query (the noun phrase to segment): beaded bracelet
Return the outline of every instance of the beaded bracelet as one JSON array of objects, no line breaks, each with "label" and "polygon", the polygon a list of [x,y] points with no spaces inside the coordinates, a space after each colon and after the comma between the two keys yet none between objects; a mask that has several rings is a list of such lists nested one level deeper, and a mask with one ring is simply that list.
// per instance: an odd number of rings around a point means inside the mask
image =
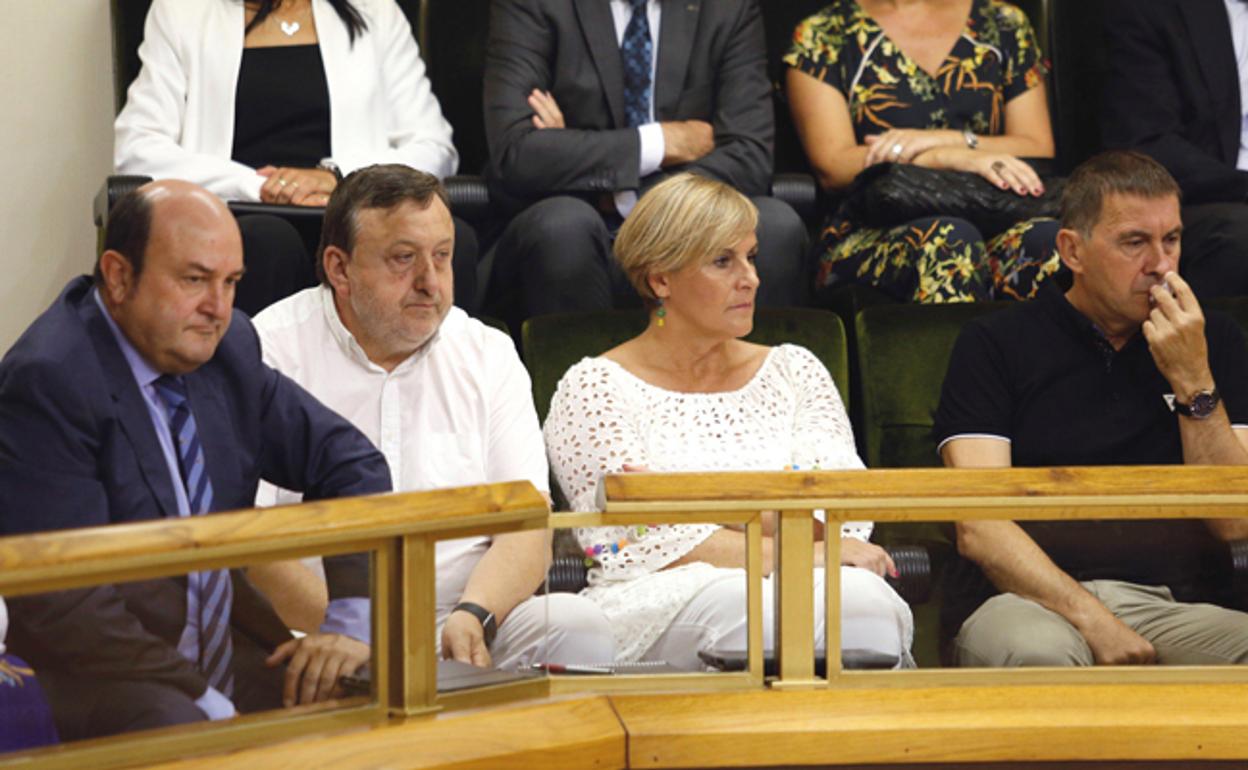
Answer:
[{"label": "beaded bracelet", "polygon": [[[633,541],[627,537],[617,541],[604,544],[596,544],[585,548],[585,557],[584,562],[586,567],[592,567],[595,562],[595,557],[608,552],[614,555]],[[648,531],[649,527],[644,525],[637,525],[631,529],[638,539],[644,537]]]}]

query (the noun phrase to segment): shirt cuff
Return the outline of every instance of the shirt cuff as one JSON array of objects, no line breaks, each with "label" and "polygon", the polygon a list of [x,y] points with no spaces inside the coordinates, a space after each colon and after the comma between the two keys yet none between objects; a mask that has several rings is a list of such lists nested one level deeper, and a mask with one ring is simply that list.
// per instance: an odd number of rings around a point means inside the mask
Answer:
[{"label": "shirt cuff", "polygon": [[371,622],[370,599],[362,597],[349,597],[329,601],[326,612],[326,619],[319,629],[321,633],[333,633],[345,635],[371,645]]},{"label": "shirt cuff", "polygon": [[202,695],[195,701],[195,705],[211,720],[219,720],[226,719],[236,716],[236,710],[231,701],[213,687],[209,686]]},{"label": "shirt cuff", "polygon": [[638,127],[640,142],[639,176],[643,178],[659,170],[665,153],[665,142],[661,124],[657,122],[652,122]]}]

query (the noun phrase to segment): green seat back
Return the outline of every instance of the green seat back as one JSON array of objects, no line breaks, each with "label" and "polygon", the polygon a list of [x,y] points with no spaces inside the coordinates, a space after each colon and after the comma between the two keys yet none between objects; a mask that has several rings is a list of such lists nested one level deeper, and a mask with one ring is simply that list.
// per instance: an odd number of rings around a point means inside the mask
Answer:
[{"label": "green seat back", "polygon": [[[553,395],[559,380],[570,367],[585,357],[598,355],[641,333],[647,325],[647,313],[641,310],[625,310],[545,315],[526,320],[522,328],[522,351],[532,382],[534,398],[539,417],[544,422]],[[786,309],[761,309],[756,312],[754,330],[746,339],[760,344],[771,345],[790,343],[806,347],[823,362],[831,374],[848,406],[848,361],[844,326],[835,314],[823,310],[790,308]]]},{"label": "green seat back", "polygon": [[976,303],[951,305],[923,305],[907,304],[870,306],[859,312],[855,324],[866,462],[869,468],[940,466],[931,432],[933,420],[952,347],[962,327],[968,320],[1000,308],[1005,303]]}]

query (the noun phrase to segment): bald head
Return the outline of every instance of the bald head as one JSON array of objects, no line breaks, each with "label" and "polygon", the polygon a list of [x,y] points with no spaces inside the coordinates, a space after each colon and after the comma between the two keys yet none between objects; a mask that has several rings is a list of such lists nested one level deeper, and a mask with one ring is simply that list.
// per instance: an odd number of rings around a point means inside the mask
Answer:
[{"label": "bald head", "polygon": [[[105,234],[104,251],[117,251],[128,259],[136,277],[142,273],[149,241],[155,228],[174,227],[187,223],[211,223],[237,231],[237,226],[228,208],[220,199],[200,186],[181,180],[157,180],[145,184],[122,196],[111,208]],[[103,284],[98,260],[94,277],[98,286]]]},{"label": "bald head", "polygon": [[210,359],[230,323],[235,287],[243,272],[242,241],[236,222],[224,203],[203,188],[183,181],[167,180],[148,183],[120,199],[110,214],[105,247],[96,264],[96,279],[103,302],[129,341],[157,371],[176,375],[192,371]]}]

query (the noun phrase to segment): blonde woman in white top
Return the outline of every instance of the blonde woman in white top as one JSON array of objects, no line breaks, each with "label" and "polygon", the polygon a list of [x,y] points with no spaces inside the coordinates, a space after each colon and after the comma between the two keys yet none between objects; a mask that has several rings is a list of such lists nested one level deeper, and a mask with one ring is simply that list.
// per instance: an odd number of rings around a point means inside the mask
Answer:
[{"label": "blonde woman in white top", "polygon": [[[758,279],[754,268],[756,212],[749,200],[721,182],[684,173],[662,182],[644,196],[621,230],[615,245],[616,257],[651,310],[651,321],[644,333],[595,358],[585,358],[561,379],[544,430],[551,467],[573,510],[595,510],[595,491],[601,475],[629,470],[690,471],[782,469],[786,467],[861,468],[844,408],[827,369],[806,349],[788,344],[770,348],[740,340],[751,331]],[[703,524],[579,529],[576,534],[581,548],[598,550],[586,595],[598,602],[611,622],[619,660],[666,660],[681,668],[699,668],[698,650],[714,647],[745,649],[744,533],[730,528]],[[882,578],[896,569],[885,551],[867,541],[873,525],[857,521],[842,528],[842,645],[896,656],[908,664],[913,621],[908,606]],[[764,588],[765,642],[771,644],[771,591]],[[822,543],[815,548],[817,596],[823,593]],[[773,542],[765,527],[764,570],[772,571]],[[816,603],[817,646],[823,645],[822,599]]]}]

